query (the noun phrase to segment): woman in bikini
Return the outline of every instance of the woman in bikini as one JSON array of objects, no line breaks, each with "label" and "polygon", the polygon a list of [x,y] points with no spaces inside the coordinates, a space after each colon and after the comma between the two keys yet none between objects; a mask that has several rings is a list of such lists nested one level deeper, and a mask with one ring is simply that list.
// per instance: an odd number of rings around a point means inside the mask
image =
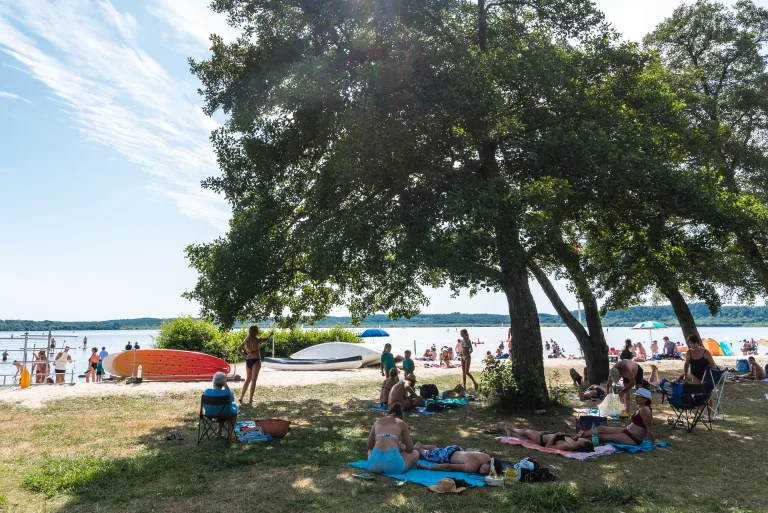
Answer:
[{"label": "woman in bikini", "polygon": [[[597,433],[600,442],[614,442],[629,445],[640,445],[647,437],[655,446],[656,440],[653,430],[653,418],[651,406],[651,393],[648,389],[640,388],[635,392],[637,407],[636,411],[631,418],[631,423],[624,428],[618,427],[598,426]],[[577,434],[577,438],[583,438],[590,439],[592,435],[591,429],[586,431],[581,431]]]},{"label": "woman in bikini", "polygon": [[44,383],[46,378],[48,374],[48,362],[45,350],[40,350],[37,355],[32,354],[37,362],[35,366],[34,372],[35,378],[35,383]]},{"label": "woman in bikini", "polygon": [[535,430],[516,428],[512,424],[503,426],[508,436],[530,441],[543,447],[551,448],[571,452],[594,452],[594,445],[588,440],[575,438],[560,432],[540,432]]},{"label": "woman in bikini", "polygon": [[[96,374],[98,366],[100,359],[98,354],[98,350],[95,346],[92,350],[92,353],[89,358],[89,368],[86,374],[86,378],[90,377],[91,382],[96,382]],[[88,382],[88,379],[85,380]]]},{"label": "woman in bikini", "polygon": [[689,370],[690,368],[691,383],[696,384],[702,383],[707,368],[709,367],[713,370],[718,368],[709,350],[705,349],[701,340],[697,335],[690,335],[688,338],[689,349],[686,354],[684,368],[684,379],[687,383]]},{"label": "woman in bikini", "polygon": [[246,390],[250,389],[250,395],[248,404],[252,404],[256,384],[261,366],[260,348],[262,343],[268,340],[267,338],[259,338],[259,327],[255,325],[249,328],[248,335],[238,348],[238,353],[242,355],[246,360],[246,378],[240,395],[239,402],[242,403]]},{"label": "woman in bikini", "polygon": [[402,408],[398,405],[394,405],[385,417],[378,419],[374,424],[371,430],[367,441],[368,459],[368,471],[383,474],[403,474],[417,463],[419,455],[414,449],[414,444],[407,425],[402,419]]},{"label": "woman in bikini", "polygon": [[462,329],[460,332],[461,337],[461,364],[463,385],[466,389],[466,380],[468,376],[471,380],[476,390],[477,388],[477,384],[470,372],[471,358],[471,354],[473,350],[472,344],[466,329]]},{"label": "woman in bikini", "polygon": [[387,406],[391,390],[399,381],[399,372],[396,366],[390,369],[388,378],[381,384],[380,403],[383,406]]}]

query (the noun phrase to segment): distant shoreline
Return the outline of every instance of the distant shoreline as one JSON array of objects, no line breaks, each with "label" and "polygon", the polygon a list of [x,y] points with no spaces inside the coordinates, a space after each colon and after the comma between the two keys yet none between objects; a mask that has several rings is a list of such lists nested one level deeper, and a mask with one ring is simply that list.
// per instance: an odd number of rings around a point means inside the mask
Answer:
[{"label": "distant shoreline", "polygon": [[[352,326],[350,317],[330,317],[305,327],[326,328],[340,325],[345,327],[356,328],[380,327],[385,328],[414,328],[418,327],[447,328],[509,326],[509,316],[501,314],[473,314],[452,313],[448,314],[420,314],[412,318],[392,320],[381,314],[369,316],[359,326]],[[77,331],[159,330],[164,322],[173,320],[160,318],[137,318],[100,321],[90,321],[72,322],[64,321],[0,320],[0,332]],[[768,306],[724,306],[716,317],[711,316],[703,302],[689,305],[698,326],[702,328],[735,328],[768,327]],[[627,311],[608,312],[602,321],[605,328],[628,328],[640,322],[651,320],[662,322],[671,328],[679,327],[671,306],[667,305],[630,307]],[[539,313],[540,327],[566,327],[558,315]],[[269,328],[269,322],[261,322],[260,327]],[[576,317],[578,312],[572,312]]]}]

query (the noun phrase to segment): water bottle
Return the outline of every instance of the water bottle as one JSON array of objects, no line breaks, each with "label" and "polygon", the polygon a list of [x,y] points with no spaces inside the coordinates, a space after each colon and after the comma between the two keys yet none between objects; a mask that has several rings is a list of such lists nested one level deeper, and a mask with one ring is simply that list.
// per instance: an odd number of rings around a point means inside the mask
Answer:
[{"label": "water bottle", "polygon": [[599,445],[599,437],[598,437],[596,424],[593,421],[591,430],[592,432],[592,443],[595,448]]},{"label": "water bottle", "polygon": [[142,366],[141,363],[138,367],[137,372],[137,378],[141,378],[142,376]]}]

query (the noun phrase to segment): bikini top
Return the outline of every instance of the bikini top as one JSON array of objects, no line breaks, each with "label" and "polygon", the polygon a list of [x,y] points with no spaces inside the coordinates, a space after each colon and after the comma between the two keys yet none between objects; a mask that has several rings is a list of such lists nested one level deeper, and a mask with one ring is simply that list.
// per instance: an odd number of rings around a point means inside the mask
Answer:
[{"label": "bikini top", "polygon": [[399,439],[399,435],[391,433],[378,433],[374,436],[377,438],[392,438]]},{"label": "bikini top", "polygon": [[640,413],[639,409],[631,418],[631,423],[643,429],[646,429],[646,426],[640,414]]}]

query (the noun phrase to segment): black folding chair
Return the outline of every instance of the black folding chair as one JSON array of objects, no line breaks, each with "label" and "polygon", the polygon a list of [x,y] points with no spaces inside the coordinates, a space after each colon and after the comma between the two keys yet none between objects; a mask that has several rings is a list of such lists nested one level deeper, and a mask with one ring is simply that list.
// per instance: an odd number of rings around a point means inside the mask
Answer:
[{"label": "black folding chair", "polygon": [[671,387],[671,392],[662,387],[662,392],[663,396],[662,400],[662,404],[665,397],[676,416],[673,428],[679,424],[684,426],[689,434],[694,428],[700,422],[706,426],[708,430],[712,430],[712,420],[713,422],[712,410],[708,404],[712,391],[704,384],[692,384],[674,383]]},{"label": "black folding chair", "polygon": [[[234,430],[236,423],[237,415],[230,415],[231,396],[211,396],[203,394],[201,398],[199,417],[198,434],[197,445],[204,439],[211,440],[218,439],[222,439],[229,443],[234,437]],[[223,414],[213,415],[206,415],[205,410],[206,405],[210,411],[219,411]]]}]

